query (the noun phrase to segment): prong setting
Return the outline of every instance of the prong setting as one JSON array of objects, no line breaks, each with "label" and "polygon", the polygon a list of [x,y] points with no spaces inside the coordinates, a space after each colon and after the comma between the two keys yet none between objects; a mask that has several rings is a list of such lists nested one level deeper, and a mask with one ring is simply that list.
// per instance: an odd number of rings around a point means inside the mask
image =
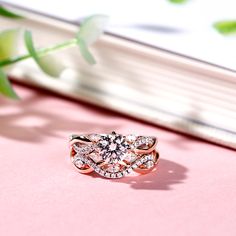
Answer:
[{"label": "prong setting", "polygon": [[76,168],[82,173],[89,173],[94,171],[103,177],[112,179],[121,178],[130,174],[133,172],[138,172],[138,173],[152,170],[158,162],[159,156],[158,152],[155,149],[157,143],[157,139],[155,137],[131,135],[124,136],[113,132],[110,134],[100,134],[78,135],[74,135],[70,138],[71,148],[71,159]]}]

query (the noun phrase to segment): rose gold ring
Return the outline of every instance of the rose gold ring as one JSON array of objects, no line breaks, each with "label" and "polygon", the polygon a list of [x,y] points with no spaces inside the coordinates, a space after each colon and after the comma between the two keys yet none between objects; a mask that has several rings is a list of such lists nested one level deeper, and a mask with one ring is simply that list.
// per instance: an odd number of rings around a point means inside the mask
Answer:
[{"label": "rose gold ring", "polygon": [[152,136],[124,135],[118,134],[113,131],[111,134],[94,134],[72,135],[70,138],[70,154],[71,160],[74,165],[79,171],[81,173],[89,173],[94,171],[100,175],[107,178],[120,178],[132,173],[146,173],[152,171],[157,165],[159,158],[159,154],[156,149],[157,143],[157,138]]}]

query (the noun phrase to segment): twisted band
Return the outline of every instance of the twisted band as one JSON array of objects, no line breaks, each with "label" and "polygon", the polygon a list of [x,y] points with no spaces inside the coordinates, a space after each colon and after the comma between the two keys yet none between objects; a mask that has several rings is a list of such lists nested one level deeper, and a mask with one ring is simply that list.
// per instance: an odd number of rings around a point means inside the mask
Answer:
[{"label": "twisted band", "polygon": [[89,173],[94,171],[100,175],[107,178],[120,178],[129,174],[132,172],[144,173],[149,172],[154,169],[159,159],[159,154],[156,149],[157,143],[157,138],[149,136],[127,135],[126,136],[113,132],[109,134],[94,134],[72,135],[70,139],[70,154],[71,160],[80,173]]}]

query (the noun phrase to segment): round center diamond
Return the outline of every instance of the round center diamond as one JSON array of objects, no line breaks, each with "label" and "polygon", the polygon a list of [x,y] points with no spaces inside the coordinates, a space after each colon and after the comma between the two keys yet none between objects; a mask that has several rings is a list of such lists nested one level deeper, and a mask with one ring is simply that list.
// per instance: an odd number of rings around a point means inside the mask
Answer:
[{"label": "round center diamond", "polygon": [[127,142],[124,136],[115,133],[115,132],[111,132],[113,133],[106,135],[102,135],[100,140],[98,142],[98,146],[100,150],[100,154],[104,160],[105,160],[109,163],[116,163],[124,159],[128,149],[130,149],[130,145]]}]

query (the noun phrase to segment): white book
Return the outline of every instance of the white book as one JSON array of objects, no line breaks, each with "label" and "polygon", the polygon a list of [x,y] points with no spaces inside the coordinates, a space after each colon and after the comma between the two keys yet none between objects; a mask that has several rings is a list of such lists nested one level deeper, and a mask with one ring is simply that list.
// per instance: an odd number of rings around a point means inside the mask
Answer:
[{"label": "white book", "polygon": [[[79,50],[69,49],[56,54],[70,68],[58,79],[53,79],[41,72],[32,60],[21,62],[10,69],[9,74],[14,80],[44,88],[48,90],[113,110],[165,127],[236,149],[236,73],[232,70],[228,69],[159,48],[108,34],[105,34],[91,49],[98,63],[94,66],[89,65],[80,57]],[[61,42],[67,39],[73,38],[79,27],[72,23],[24,10],[14,9],[27,17],[23,20],[15,21],[4,18],[0,19],[1,29],[7,28],[22,27],[32,30],[36,44],[40,47],[52,45],[57,42]],[[21,54],[25,50],[22,45]]]}]

